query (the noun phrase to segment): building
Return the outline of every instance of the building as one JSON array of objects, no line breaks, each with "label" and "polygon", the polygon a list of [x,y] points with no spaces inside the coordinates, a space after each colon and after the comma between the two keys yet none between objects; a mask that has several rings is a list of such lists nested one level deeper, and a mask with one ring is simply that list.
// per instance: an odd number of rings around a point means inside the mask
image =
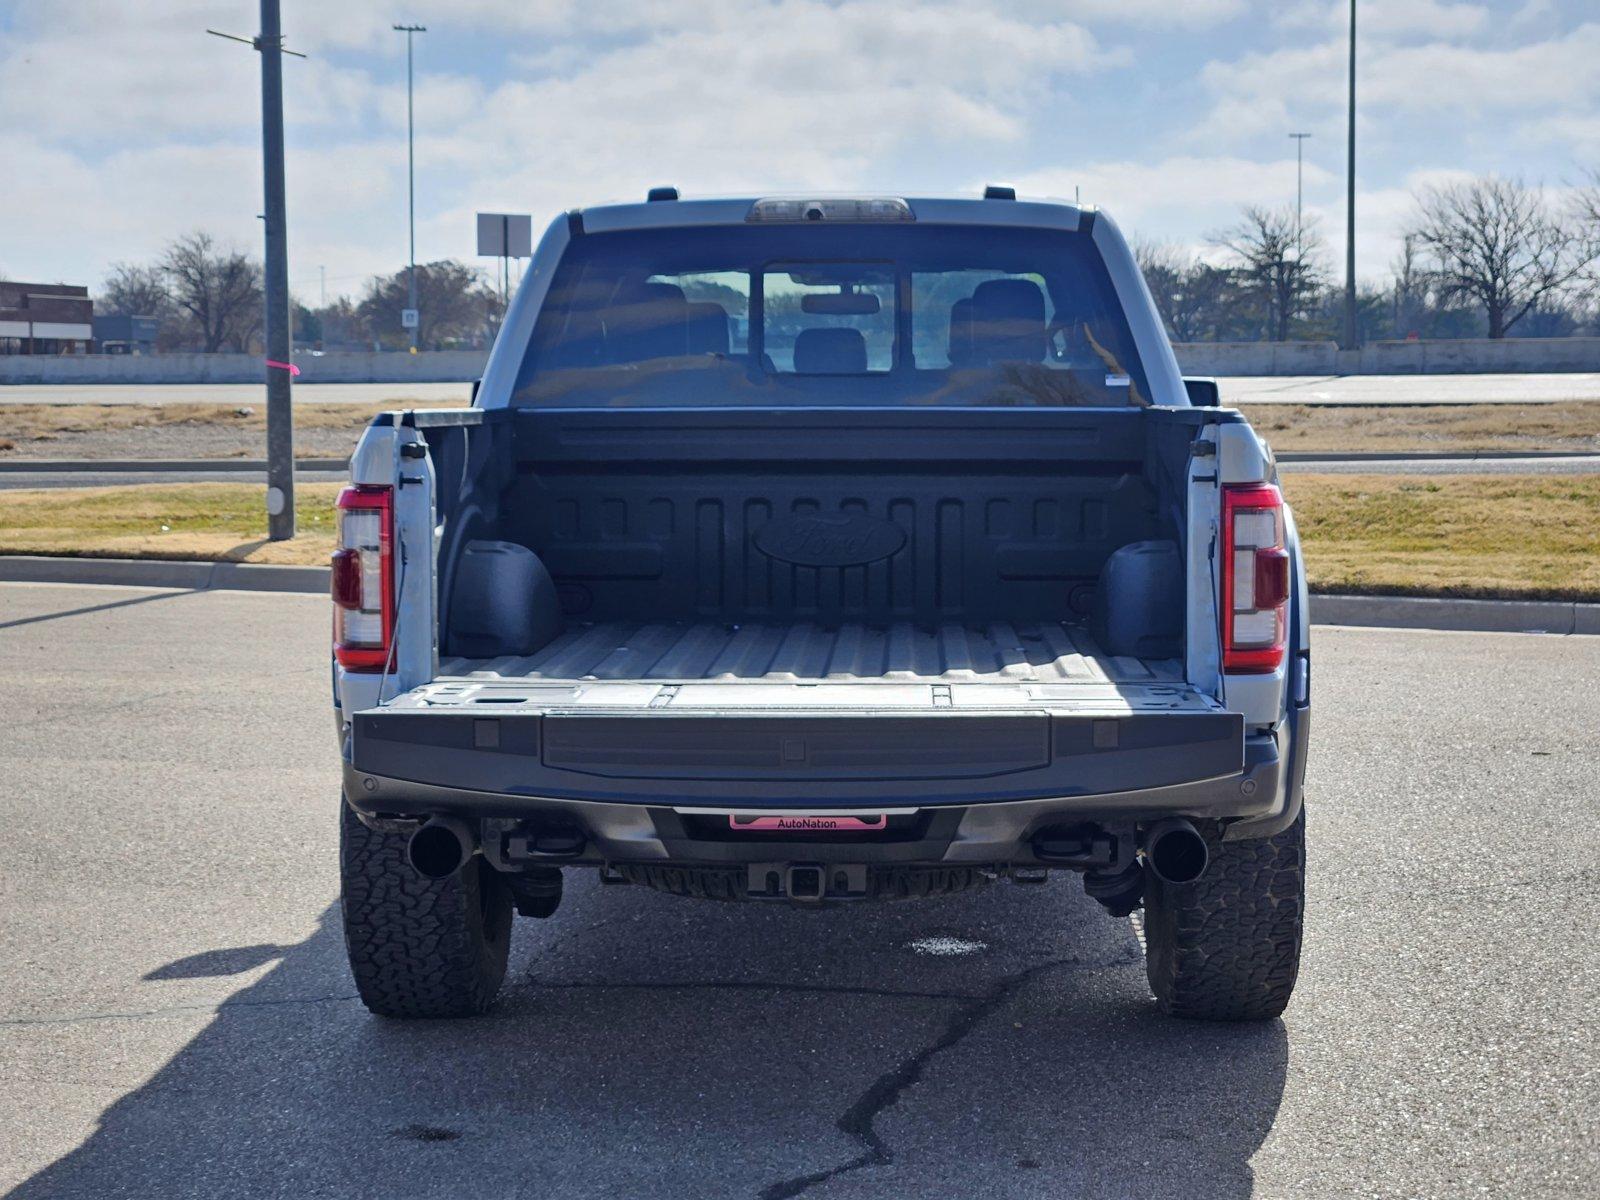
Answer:
[{"label": "building", "polygon": [[154,316],[117,315],[94,316],[93,321],[93,339],[99,352],[106,354],[149,354],[154,352],[159,329],[159,319]]},{"label": "building", "polygon": [[0,354],[59,354],[86,353],[91,349],[93,306],[86,287],[60,284],[39,284],[0,281]]}]

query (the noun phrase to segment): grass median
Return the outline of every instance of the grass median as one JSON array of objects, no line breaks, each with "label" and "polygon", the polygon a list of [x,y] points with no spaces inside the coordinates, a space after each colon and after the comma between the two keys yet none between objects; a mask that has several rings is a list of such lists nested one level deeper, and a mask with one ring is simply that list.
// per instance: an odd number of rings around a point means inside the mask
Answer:
[{"label": "grass median", "polygon": [[[1600,401],[1565,401],[1533,404],[1410,405],[1353,408],[1305,405],[1244,405],[1240,408],[1279,452],[1437,452],[1448,453],[1556,451],[1575,454],[1600,452]],[[265,452],[264,406],[179,402],[165,405],[24,404],[0,405],[0,458],[190,458],[263,457]],[[295,406],[297,452],[304,457],[334,457],[350,454],[363,427],[377,411],[409,405],[402,401],[301,403]]]},{"label": "grass median", "polygon": [[[1320,591],[1600,601],[1600,475],[1484,475],[1428,476],[1294,474],[1285,483],[1304,540],[1312,585]],[[0,553],[324,564],[332,548],[334,484],[314,484],[297,487],[298,538],[288,543],[268,542],[261,488],[231,482],[0,491]]]}]

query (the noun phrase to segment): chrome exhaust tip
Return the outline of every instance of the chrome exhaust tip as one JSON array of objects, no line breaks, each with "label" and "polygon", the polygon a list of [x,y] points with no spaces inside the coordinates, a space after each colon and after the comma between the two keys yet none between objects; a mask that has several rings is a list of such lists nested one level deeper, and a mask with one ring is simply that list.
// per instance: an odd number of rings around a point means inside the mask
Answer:
[{"label": "chrome exhaust tip", "polygon": [[1153,825],[1145,833],[1143,855],[1147,870],[1163,883],[1178,885],[1193,883],[1203,875],[1209,863],[1209,851],[1205,839],[1191,822],[1183,818],[1168,818]]},{"label": "chrome exhaust tip", "polygon": [[414,832],[407,845],[407,857],[412,868],[425,878],[438,881],[453,876],[476,853],[478,848],[476,831],[463,820],[452,817],[435,817]]}]

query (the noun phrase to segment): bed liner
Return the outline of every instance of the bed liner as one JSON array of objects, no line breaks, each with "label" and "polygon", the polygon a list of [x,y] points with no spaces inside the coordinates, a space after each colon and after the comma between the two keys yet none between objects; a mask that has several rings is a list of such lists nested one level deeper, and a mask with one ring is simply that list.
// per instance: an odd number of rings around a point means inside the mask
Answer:
[{"label": "bed liner", "polygon": [[903,621],[878,626],[851,622],[829,626],[808,622],[748,623],[646,623],[613,621],[575,625],[534,655],[483,659],[445,657],[439,663],[439,679],[554,681],[618,680],[701,681],[725,680],[974,683],[1182,684],[1182,664],[1177,659],[1146,659],[1104,653],[1084,626],[1049,622],[948,622],[933,626]]}]

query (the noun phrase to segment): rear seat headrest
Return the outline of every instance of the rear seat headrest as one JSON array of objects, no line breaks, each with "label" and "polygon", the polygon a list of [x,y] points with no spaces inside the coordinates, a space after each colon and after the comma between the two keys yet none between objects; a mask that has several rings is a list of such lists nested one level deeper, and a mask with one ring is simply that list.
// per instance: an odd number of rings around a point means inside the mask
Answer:
[{"label": "rear seat headrest", "polygon": [[728,313],[721,305],[711,301],[690,302],[686,305],[688,325],[688,350],[690,354],[715,354],[725,356],[730,355],[731,343]]},{"label": "rear seat headrest", "polygon": [[1003,362],[1040,362],[1044,356],[1046,336],[1045,301],[1042,289],[1033,281],[1022,279],[985,280],[976,287],[971,298],[971,323],[973,352],[977,361],[992,365]]},{"label": "rear seat headrest", "polygon": [[796,337],[794,345],[794,370],[800,374],[862,374],[867,372],[867,349],[865,339],[860,331],[852,328],[810,328],[801,331]]},{"label": "rear seat headrest", "polygon": [[666,283],[642,283],[621,293],[606,313],[606,358],[613,363],[640,362],[655,358],[681,356],[687,353],[687,305],[682,288]]}]

